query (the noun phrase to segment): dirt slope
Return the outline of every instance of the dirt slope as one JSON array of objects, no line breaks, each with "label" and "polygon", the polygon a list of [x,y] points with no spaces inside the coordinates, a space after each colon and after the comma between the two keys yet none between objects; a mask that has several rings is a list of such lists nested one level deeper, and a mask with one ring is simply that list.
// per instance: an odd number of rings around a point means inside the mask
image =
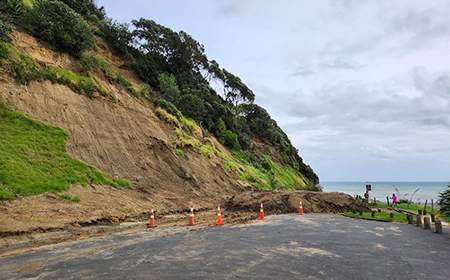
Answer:
[{"label": "dirt slope", "polygon": [[[134,190],[116,190],[110,187],[91,185],[87,187],[74,186],[65,193],[81,197],[81,203],[70,202],[52,194],[18,198],[14,201],[0,201],[0,231],[5,236],[18,233],[64,229],[103,222],[110,224],[116,224],[122,221],[145,220],[153,204],[160,213],[175,213],[187,208],[192,202],[197,209],[213,209],[217,203],[226,203],[228,207],[234,211],[250,211],[261,199],[269,202],[268,206],[287,200],[289,205],[283,203],[280,209],[272,211],[279,213],[297,208],[299,196],[304,198],[306,211],[321,212],[335,212],[334,205],[344,209],[354,206],[351,198],[338,196],[335,201],[333,195],[306,193],[292,195],[285,193],[252,193],[256,190],[246,183],[239,180],[236,173],[225,171],[223,167],[224,161],[219,156],[209,159],[191,149],[184,149],[185,156],[181,158],[169,144],[173,135],[173,127],[162,122],[155,116],[153,104],[131,96],[122,88],[109,82],[99,75],[95,77],[105,88],[116,96],[117,100],[101,97],[91,99],[73,92],[68,87],[48,82],[34,82],[26,86],[18,85],[0,68],[0,100],[14,107],[35,119],[64,129],[69,132],[67,150],[69,154],[95,167],[113,177],[128,179],[133,184]],[[26,33],[13,32],[13,44],[32,57],[41,64],[62,67],[76,71],[77,63],[70,56],[53,51]],[[102,57],[124,76],[136,83],[137,79],[131,71],[120,68],[120,60],[110,55]],[[106,45],[100,45],[101,53],[109,53]],[[227,150],[213,139],[215,146],[221,151]]]}]

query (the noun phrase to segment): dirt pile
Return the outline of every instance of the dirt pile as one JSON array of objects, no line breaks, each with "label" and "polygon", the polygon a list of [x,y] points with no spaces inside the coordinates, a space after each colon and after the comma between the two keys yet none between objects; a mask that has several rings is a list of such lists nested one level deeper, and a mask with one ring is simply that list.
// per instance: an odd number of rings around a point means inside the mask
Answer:
[{"label": "dirt pile", "polygon": [[263,201],[265,213],[272,214],[276,214],[293,213],[298,211],[300,198],[302,200],[304,212],[307,213],[342,213],[346,211],[359,210],[359,209],[368,210],[367,206],[360,201],[355,200],[349,195],[335,192],[333,193],[304,191],[277,191],[271,192],[259,191],[245,192],[235,195],[226,202],[224,206],[231,210],[244,212],[249,211],[255,211],[259,210],[259,203]]}]

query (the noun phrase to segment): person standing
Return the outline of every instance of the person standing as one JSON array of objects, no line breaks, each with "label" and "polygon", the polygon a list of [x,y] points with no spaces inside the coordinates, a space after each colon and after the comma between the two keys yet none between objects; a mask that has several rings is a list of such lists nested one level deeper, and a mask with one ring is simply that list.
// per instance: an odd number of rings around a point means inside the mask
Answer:
[{"label": "person standing", "polygon": [[398,206],[397,200],[397,196],[394,194],[393,193],[391,200],[392,198],[392,202],[391,205],[393,206],[395,206],[393,205]]},{"label": "person standing", "polygon": [[367,189],[364,195],[365,200],[366,198],[367,203],[369,203],[369,192]]}]

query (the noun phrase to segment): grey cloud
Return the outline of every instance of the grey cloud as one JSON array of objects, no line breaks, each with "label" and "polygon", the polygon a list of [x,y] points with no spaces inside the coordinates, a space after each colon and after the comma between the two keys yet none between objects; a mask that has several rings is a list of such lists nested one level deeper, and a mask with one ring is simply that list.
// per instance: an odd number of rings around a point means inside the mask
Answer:
[{"label": "grey cloud", "polygon": [[[337,131],[360,134],[369,133],[380,133],[389,128],[395,129],[400,124],[413,127],[419,131],[433,126],[439,128],[448,129],[450,125],[450,77],[446,74],[428,74],[424,68],[416,68],[411,71],[412,75],[410,82],[420,95],[406,96],[395,92],[396,85],[389,82],[385,84],[381,83],[369,84],[350,82],[337,84],[326,84],[316,91],[308,93],[298,90],[295,94],[281,93],[266,88],[261,90],[272,98],[261,99],[262,105],[271,108],[283,108],[284,115],[277,118],[298,118],[298,121],[286,126],[289,132],[301,129],[307,130],[319,127],[324,128],[330,127]],[[276,95],[280,96],[275,103],[273,97]]]},{"label": "grey cloud", "polygon": [[330,0],[330,6],[335,9],[342,9],[347,11],[350,10],[354,9],[362,5],[366,2],[368,2],[365,0]]},{"label": "grey cloud", "polygon": [[448,15],[450,11],[447,7],[443,7],[435,7],[424,10],[417,9],[415,10],[412,9],[404,11],[403,14],[398,14],[388,18],[381,16],[381,20],[386,23],[385,28],[386,34],[402,34],[410,37],[406,43],[409,48],[419,48],[427,45],[433,43],[434,40],[446,37],[449,32],[449,26]]},{"label": "grey cloud", "polygon": [[351,70],[355,70],[355,71],[363,67],[359,64],[349,59],[339,58],[334,58],[336,59],[327,60],[323,61],[318,64],[318,68],[319,70],[326,69],[336,69]]},{"label": "grey cloud", "polygon": [[316,73],[316,69],[315,71],[312,67],[308,67],[303,66],[299,67],[289,76],[301,77],[310,76],[317,74]]},{"label": "grey cloud", "polygon": [[351,70],[356,71],[362,68],[363,66],[355,61],[351,59],[346,59],[338,57],[331,59],[324,59],[318,62],[310,64],[306,63],[295,70],[290,76],[299,77],[306,77],[315,75],[321,73],[325,71],[344,70]]},{"label": "grey cloud", "polygon": [[251,4],[252,5],[255,0],[248,0],[244,1],[238,0],[220,0],[221,1],[218,1],[219,5],[217,9],[217,12],[219,16],[241,16],[245,15],[249,10]]},{"label": "grey cloud", "polygon": [[429,97],[432,96],[436,96],[448,101],[450,101],[450,76],[447,74],[439,74],[436,78],[429,77],[424,67],[417,67],[410,70],[410,75],[413,81],[414,85],[416,89]]},{"label": "grey cloud", "polygon": [[438,117],[436,118],[427,118],[418,120],[417,123],[421,126],[441,127],[442,126],[449,128],[450,128],[450,118],[446,117]]},{"label": "grey cloud", "polygon": [[[356,17],[362,13],[366,13],[369,7],[374,10],[374,22],[365,22],[368,26],[366,34],[354,34],[358,36],[348,36],[344,39],[339,38],[330,40],[324,47],[321,53],[345,56],[364,54],[383,51],[387,55],[397,56],[403,55],[414,50],[418,50],[435,45],[440,41],[446,42],[450,31],[450,23],[448,15],[450,14],[450,5],[444,1],[436,2],[434,6],[429,7],[425,9],[418,5],[407,2],[389,1],[367,2],[367,1],[356,4],[351,1],[331,1],[331,6],[335,8],[345,9],[345,13],[341,14],[337,14],[333,11],[331,12],[334,17],[344,17],[353,24],[352,17]],[[406,3],[399,6],[398,3]]]}]

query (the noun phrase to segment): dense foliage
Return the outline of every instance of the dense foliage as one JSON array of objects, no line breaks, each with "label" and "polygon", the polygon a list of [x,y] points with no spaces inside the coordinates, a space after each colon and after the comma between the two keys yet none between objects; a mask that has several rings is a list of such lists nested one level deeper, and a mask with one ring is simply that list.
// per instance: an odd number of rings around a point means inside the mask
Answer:
[{"label": "dense foliage", "polygon": [[34,4],[29,13],[30,13],[29,19],[35,36],[49,42],[54,46],[62,50],[64,50],[76,56],[80,56],[83,51],[90,49],[94,47],[94,40],[92,32],[84,19],[67,5],[59,1],[53,0],[37,0]]},{"label": "dense foliage", "polygon": [[13,29],[12,25],[4,21],[0,18],[0,41],[8,41],[9,39],[9,34]]},{"label": "dense foliage", "polygon": [[[10,18],[19,17],[28,18],[29,27],[36,36],[65,51],[83,58],[80,63],[82,72],[87,73],[96,63],[94,58],[84,55],[83,52],[94,47],[94,39],[89,23],[96,33],[104,38],[117,53],[124,56],[135,65],[136,72],[144,82],[148,84],[147,88],[156,89],[158,93],[150,98],[148,94],[140,92],[146,98],[154,102],[171,114],[180,118],[180,112],[200,123],[203,129],[212,133],[224,144],[238,152],[243,150],[251,154],[256,154],[255,146],[251,144],[251,139],[270,144],[278,149],[282,162],[291,166],[296,172],[300,172],[315,185],[319,184],[319,179],[310,166],[305,164],[288,137],[271,117],[265,109],[254,103],[256,95],[239,77],[221,67],[217,61],[207,59],[204,46],[184,31],[176,32],[151,20],[142,18],[131,22],[131,32],[128,24],[118,22],[107,17],[103,7],[98,8],[93,0],[35,0],[30,9],[24,9],[22,0],[4,0],[0,6],[0,10]],[[7,38],[10,29],[5,20],[0,17],[0,38]],[[271,165],[262,163],[266,168]],[[258,165],[259,159],[253,163]],[[275,172],[269,168],[268,172]]]},{"label": "dense foliage", "polygon": [[99,20],[101,20],[105,19],[105,11],[104,7],[102,7],[98,8],[93,0],[59,0],[64,3],[74,10],[76,12],[81,15],[83,15],[87,17],[88,18],[93,19],[94,17]]},{"label": "dense foliage", "polygon": [[439,197],[438,204],[440,207],[440,213],[444,216],[450,218],[450,183],[447,187],[447,189],[439,194]]},{"label": "dense foliage", "polygon": [[0,41],[9,41],[9,35],[13,28],[13,27],[10,23],[15,21],[19,15],[21,15],[25,7],[22,0],[2,0],[0,3]]}]

